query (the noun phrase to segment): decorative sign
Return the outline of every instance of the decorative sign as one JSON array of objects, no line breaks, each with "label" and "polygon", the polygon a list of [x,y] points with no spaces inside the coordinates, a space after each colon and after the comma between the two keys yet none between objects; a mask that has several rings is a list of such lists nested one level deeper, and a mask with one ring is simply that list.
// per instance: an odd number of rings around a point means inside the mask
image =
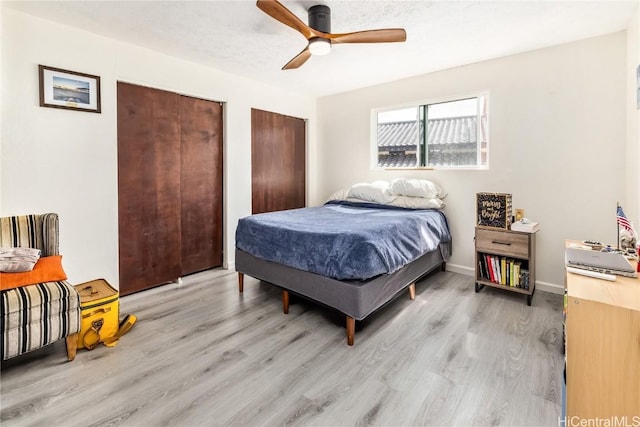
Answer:
[{"label": "decorative sign", "polygon": [[477,193],[476,198],[477,226],[485,228],[505,229],[509,229],[512,221],[512,195],[504,193]]}]

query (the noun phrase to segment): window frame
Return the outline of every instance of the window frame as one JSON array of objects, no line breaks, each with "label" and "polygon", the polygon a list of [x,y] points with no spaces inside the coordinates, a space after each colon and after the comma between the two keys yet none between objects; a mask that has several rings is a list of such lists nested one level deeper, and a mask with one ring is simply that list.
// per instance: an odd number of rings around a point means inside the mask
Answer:
[{"label": "window frame", "polygon": [[[491,109],[490,106],[490,94],[488,90],[481,91],[462,94],[455,96],[450,96],[434,98],[424,101],[404,103],[390,106],[375,108],[371,109],[370,132],[370,158],[371,170],[483,170],[490,170],[490,151],[491,147],[490,126]],[[482,165],[442,166],[384,167],[378,166],[379,149],[378,146],[378,115],[379,113],[411,108],[415,108],[418,112],[417,117],[418,121],[422,120],[421,114],[426,115],[427,107],[431,105],[459,101],[481,97],[485,98],[485,110],[486,117],[485,130],[487,143],[486,148],[486,164]],[[426,155],[425,151],[426,145],[423,141],[417,141],[419,161],[426,161]]]}]

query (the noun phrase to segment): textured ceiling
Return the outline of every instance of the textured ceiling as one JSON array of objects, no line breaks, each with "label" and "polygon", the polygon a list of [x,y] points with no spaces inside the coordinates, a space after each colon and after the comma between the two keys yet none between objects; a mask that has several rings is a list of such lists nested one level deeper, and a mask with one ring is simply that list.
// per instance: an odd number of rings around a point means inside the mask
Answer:
[{"label": "textured ceiling", "polygon": [[283,4],[306,23],[307,9],[317,3],[331,7],[333,33],[339,33],[400,26],[407,30],[407,42],[401,43],[335,45],[328,56],[313,57],[299,69],[282,71],[282,66],[305,48],[306,42],[303,36],[260,11],[252,0],[223,1],[3,1],[3,6],[178,57],[239,75],[315,96],[337,93],[411,76],[614,32],[624,30],[638,5],[638,0],[607,1],[486,1],[333,0],[280,0]]}]

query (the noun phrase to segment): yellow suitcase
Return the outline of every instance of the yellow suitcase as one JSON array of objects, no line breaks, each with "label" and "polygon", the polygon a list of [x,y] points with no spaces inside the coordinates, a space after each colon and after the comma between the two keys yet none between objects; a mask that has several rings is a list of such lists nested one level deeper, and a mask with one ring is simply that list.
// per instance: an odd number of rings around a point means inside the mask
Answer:
[{"label": "yellow suitcase", "polygon": [[117,340],[111,340],[118,333],[119,325],[119,294],[104,278],[91,281],[74,286],[80,295],[82,319],[81,322],[81,329],[78,340],[78,348],[85,348],[88,350],[92,350],[101,342],[108,346],[113,346],[117,344]]}]

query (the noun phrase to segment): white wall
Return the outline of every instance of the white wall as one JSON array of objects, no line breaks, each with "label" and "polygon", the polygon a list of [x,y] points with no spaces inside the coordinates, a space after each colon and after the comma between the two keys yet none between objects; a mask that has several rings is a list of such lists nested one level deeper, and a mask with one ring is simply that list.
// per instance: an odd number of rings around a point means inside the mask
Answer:
[{"label": "white wall", "polygon": [[[118,287],[117,125],[116,116],[116,81],[123,81],[224,102],[224,198],[225,265],[233,265],[234,234],[238,218],[251,213],[251,174],[250,169],[251,107],[308,119],[308,152],[311,159],[315,158],[315,99],[266,85],[34,17],[6,8],[1,8],[1,93],[0,212],[1,216],[31,213],[56,212],[60,215],[60,240],[64,267],[72,284],[103,277]],[[102,114],[39,107],[38,101],[38,63],[100,76],[102,89]],[[312,163],[307,167],[309,196],[314,197],[316,165]]]},{"label": "white wall", "polygon": [[[511,192],[515,206],[525,208],[527,216],[541,222],[543,229],[538,235],[538,283],[562,286],[562,248],[564,238],[593,239],[610,242],[615,238],[615,203],[620,200],[631,220],[640,228],[640,200],[639,145],[640,113],[635,108],[635,68],[639,62],[638,11],[630,23],[629,31],[457,68],[317,100],[313,99],[61,25],[0,7],[0,216],[53,210],[61,216],[61,248],[69,279],[75,283],[103,276],[118,286],[117,197],[116,82],[120,80],[225,102],[225,264],[233,266],[234,231],[238,217],[250,214],[250,111],[252,107],[308,119],[308,204],[319,204],[333,191],[358,182],[406,176],[427,178],[441,183],[449,192],[446,210],[451,220],[455,247],[450,268],[470,274],[473,264],[474,193],[481,191]],[[437,99],[489,89],[491,96],[491,169],[487,171],[374,171],[369,168],[369,115],[372,108]],[[102,77],[102,115],[38,107],[37,64],[85,72]]]},{"label": "white wall", "polygon": [[[621,32],[605,36],[456,68],[318,99],[318,198],[312,201],[318,203],[332,192],[359,182],[407,176],[430,179],[442,185],[449,192],[446,209],[453,233],[453,255],[449,264],[450,269],[471,274],[474,263],[473,238],[475,219],[475,193],[484,191],[513,193],[514,207],[526,209],[526,216],[541,223],[542,230],[537,235],[537,281],[543,287],[561,289],[563,282],[563,248],[565,238],[594,239],[609,243],[616,240],[615,203],[638,206],[638,194],[625,193],[626,107],[626,33]],[[490,171],[382,171],[370,169],[370,109],[475,93],[484,90],[490,91]]]}]

